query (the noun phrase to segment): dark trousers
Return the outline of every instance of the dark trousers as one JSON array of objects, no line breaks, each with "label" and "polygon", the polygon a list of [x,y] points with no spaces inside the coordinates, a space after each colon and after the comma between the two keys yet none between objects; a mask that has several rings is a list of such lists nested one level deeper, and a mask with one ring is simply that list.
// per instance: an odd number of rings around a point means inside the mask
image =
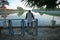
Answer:
[{"label": "dark trousers", "polygon": [[33,29],[33,22],[28,22],[27,25],[26,32],[28,32],[28,34],[34,34],[30,31]]},{"label": "dark trousers", "polygon": [[[30,22],[30,23],[27,23],[27,27],[28,27],[32,28],[33,26],[33,22]],[[32,25],[30,26],[29,24],[30,24]]]}]

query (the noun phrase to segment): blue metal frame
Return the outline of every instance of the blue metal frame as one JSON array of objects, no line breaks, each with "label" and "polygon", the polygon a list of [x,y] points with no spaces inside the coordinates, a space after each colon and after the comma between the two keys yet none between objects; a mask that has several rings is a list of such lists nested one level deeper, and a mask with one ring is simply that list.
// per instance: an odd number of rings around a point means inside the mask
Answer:
[{"label": "blue metal frame", "polygon": [[39,35],[38,34],[38,19],[36,19],[36,26],[35,30],[37,30],[35,32],[35,36]]},{"label": "blue metal frame", "polygon": [[22,19],[22,25],[21,23],[22,27],[21,34],[23,37],[25,34],[25,30],[24,23],[24,19]]},{"label": "blue metal frame", "polygon": [[13,35],[14,34],[12,25],[12,21],[10,20],[8,20],[9,32],[9,34]]},{"label": "blue metal frame", "polygon": [[[25,34],[25,30],[24,23],[25,23],[24,19],[22,19],[21,24],[22,28],[21,31],[21,35],[24,36]],[[8,20],[9,26],[9,34],[12,34],[10,35],[14,34],[12,25],[12,21],[10,20]],[[38,19],[36,19],[35,24],[36,22],[35,29],[35,36],[39,35],[38,34]]]}]

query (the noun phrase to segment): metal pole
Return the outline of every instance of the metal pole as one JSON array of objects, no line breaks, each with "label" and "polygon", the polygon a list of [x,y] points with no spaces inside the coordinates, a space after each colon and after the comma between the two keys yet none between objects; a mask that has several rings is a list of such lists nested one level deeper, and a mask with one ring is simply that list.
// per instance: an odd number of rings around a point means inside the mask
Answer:
[{"label": "metal pole", "polygon": [[38,34],[38,19],[36,19],[36,26],[35,30],[36,28],[35,35],[36,37]]},{"label": "metal pole", "polygon": [[25,29],[24,24],[24,20],[23,18],[21,24],[22,22],[21,26],[22,24],[22,30],[21,33],[23,37],[25,34]]},{"label": "metal pole", "polygon": [[13,34],[12,22],[11,20],[8,20],[9,32],[9,34],[13,35],[14,33]]},{"label": "metal pole", "polygon": [[1,26],[0,28],[0,36],[1,34]]}]

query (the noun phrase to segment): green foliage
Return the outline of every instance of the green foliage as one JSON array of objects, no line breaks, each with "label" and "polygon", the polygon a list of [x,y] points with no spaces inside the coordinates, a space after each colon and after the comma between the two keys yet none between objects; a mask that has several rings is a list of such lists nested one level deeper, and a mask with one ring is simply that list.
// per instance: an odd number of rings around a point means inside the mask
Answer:
[{"label": "green foliage", "polygon": [[42,12],[37,12],[41,15],[46,14],[48,15],[55,16],[60,16],[59,14],[52,13]]},{"label": "green foliage", "polygon": [[22,11],[23,11],[25,10],[21,7],[17,7],[17,10]]},{"label": "green foliage", "polygon": [[19,16],[23,14],[25,12],[19,12],[18,15]]},{"label": "green foliage", "polygon": [[17,9],[19,12],[18,11],[18,16],[22,15],[24,13],[24,9],[20,7],[17,7]]},{"label": "green foliage", "polygon": [[0,5],[3,4],[1,5],[5,4],[3,5],[9,5],[9,2],[7,0],[0,0],[1,1],[0,4]]},{"label": "green foliage", "polygon": [[[57,0],[22,0],[25,1],[27,4],[28,5],[32,7],[35,6],[39,7],[37,8],[44,6],[45,4],[47,9],[52,9],[56,8],[57,2],[56,4]],[[27,1],[28,2],[26,2],[26,1]]]},{"label": "green foliage", "polygon": [[5,1],[4,4],[9,5],[9,2],[7,1]]},{"label": "green foliage", "polygon": [[5,15],[6,12],[0,9],[0,15]]},{"label": "green foliage", "polygon": [[[2,5],[9,5],[9,2],[6,0],[0,0],[0,4],[2,8]],[[5,13],[0,7],[0,15],[5,14]]]},{"label": "green foliage", "polygon": [[3,10],[0,9],[0,15],[3,14]]}]

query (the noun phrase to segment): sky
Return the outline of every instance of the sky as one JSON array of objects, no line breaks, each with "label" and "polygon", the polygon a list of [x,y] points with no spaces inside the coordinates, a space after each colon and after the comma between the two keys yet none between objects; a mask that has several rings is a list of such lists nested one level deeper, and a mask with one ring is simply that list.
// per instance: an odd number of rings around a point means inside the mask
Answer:
[{"label": "sky", "polygon": [[6,5],[7,8],[10,9],[15,9],[19,6],[23,8],[24,9],[31,9],[33,8],[26,7],[23,2],[20,1],[22,0],[8,0],[9,4],[9,6]]},{"label": "sky", "polygon": [[[27,7],[25,6],[23,2],[20,1],[22,0],[8,0],[9,4],[9,6],[5,6],[9,9],[17,9],[18,6],[22,7],[24,9],[28,9],[29,10],[33,8]],[[59,1],[60,1],[60,0],[57,0]]]}]

